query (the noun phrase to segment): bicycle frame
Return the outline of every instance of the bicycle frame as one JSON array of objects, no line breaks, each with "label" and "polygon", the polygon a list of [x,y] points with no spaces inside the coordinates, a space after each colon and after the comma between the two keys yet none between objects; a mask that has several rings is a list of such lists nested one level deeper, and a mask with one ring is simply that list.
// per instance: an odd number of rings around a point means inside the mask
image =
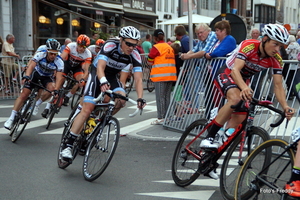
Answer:
[{"label": "bicycle frame", "polygon": [[[224,142],[222,146],[220,146],[217,150],[213,151],[215,156],[214,155],[210,163],[215,163],[222,155],[237,137],[242,133],[240,144],[240,148],[238,157],[238,161],[241,166],[242,164],[242,153],[244,146],[246,137],[248,132],[250,131],[253,124],[255,113],[255,108],[257,105],[262,106],[274,111],[275,112],[281,114],[281,118],[277,123],[269,125],[272,127],[278,126],[284,119],[285,115],[282,111],[271,106],[269,105],[273,103],[269,101],[260,101],[256,99],[253,99],[248,105],[247,101],[245,105],[248,110],[248,111],[245,118],[241,124],[237,127],[232,135]],[[185,148],[186,151],[198,160],[203,164],[208,160],[202,160],[204,157],[205,150],[201,149],[200,152],[194,152],[189,148],[192,143],[198,138],[211,126],[213,122],[211,121],[210,121],[201,132],[196,135],[194,139],[190,142],[188,144]],[[247,151],[247,152],[249,156],[251,138],[248,140]],[[238,107],[242,105],[243,101],[241,101],[236,105],[232,107]]]}]

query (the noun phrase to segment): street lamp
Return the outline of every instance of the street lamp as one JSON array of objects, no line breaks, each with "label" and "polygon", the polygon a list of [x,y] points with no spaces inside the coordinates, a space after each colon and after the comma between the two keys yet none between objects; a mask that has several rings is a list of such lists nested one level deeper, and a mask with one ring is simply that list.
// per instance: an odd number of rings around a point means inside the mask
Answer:
[{"label": "street lamp", "polygon": [[56,23],[59,25],[62,25],[64,21],[64,19],[60,17],[56,19]]},{"label": "street lamp", "polygon": [[73,27],[74,26],[79,26],[79,21],[77,19],[73,19],[71,23]]},{"label": "street lamp", "polygon": [[96,28],[100,28],[101,24],[100,26],[100,23],[94,22],[94,27]]},{"label": "street lamp", "polygon": [[46,17],[42,15],[40,16],[39,17],[39,22],[42,23],[46,23]]}]

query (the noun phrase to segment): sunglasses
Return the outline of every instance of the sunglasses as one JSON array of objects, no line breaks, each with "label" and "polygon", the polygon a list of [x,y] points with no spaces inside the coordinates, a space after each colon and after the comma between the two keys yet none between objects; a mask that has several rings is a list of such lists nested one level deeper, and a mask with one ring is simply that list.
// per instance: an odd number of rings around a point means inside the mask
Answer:
[{"label": "sunglasses", "polygon": [[49,51],[47,52],[51,54],[49,55],[56,55],[54,56],[58,55],[58,52],[55,52]]},{"label": "sunglasses", "polygon": [[78,44],[79,47],[86,48],[88,46]]},{"label": "sunglasses", "polygon": [[134,47],[134,49],[137,45],[138,44],[134,44],[129,42],[125,40],[124,39],[125,44],[129,47]]}]

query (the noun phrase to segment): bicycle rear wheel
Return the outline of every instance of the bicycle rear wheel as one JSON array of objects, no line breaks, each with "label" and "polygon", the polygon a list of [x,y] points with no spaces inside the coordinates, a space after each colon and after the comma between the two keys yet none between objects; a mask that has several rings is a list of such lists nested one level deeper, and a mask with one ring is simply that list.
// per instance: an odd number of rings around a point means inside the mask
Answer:
[{"label": "bicycle rear wheel", "polygon": [[93,181],[99,177],[105,170],[109,164],[116,150],[118,143],[120,135],[120,126],[119,122],[116,118],[112,117],[108,123],[104,126],[100,123],[94,130],[91,134],[93,134],[91,141],[87,149],[86,153],[84,157],[83,168],[83,175],[86,181]]},{"label": "bicycle rear wheel", "polygon": [[155,89],[154,84],[149,78],[147,81],[147,89],[150,93],[151,92]]},{"label": "bicycle rear wheel", "polygon": [[[235,190],[235,199],[239,200],[250,199],[255,199],[259,200],[266,199],[266,200],[273,199],[271,200],[281,199],[280,191],[284,190],[285,184],[289,181],[294,161],[294,153],[292,149],[286,150],[288,144],[286,141],[278,139],[273,139],[265,142],[252,152],[245,162],[239,173],[238,177],[236,181]],[[286,151],[282,156],[278,156],[285,151]],[[270,186],[266,186],[267,182]],[[268,165],[272,162],[275,162],[270,165]]]},{"label": "bicycle rear wheel", "polygon": [[[236,180],[236,178],[243,164],[243,161],[245,161],[247,157],[253,150],[261,144],[266,141],[270,139],[270,137],[267,131],[262,128],[253,126],[250,132],[249,131],[249,135],[251,135],[251,141],[249,141],[251,145],[251,148],[249,149],[249,153],[248,155],[248,147],[247,149],[248,140],[246,140],[245,145],[244,149],[243,147],[242,158],[243,159],[240,163],[238,159],[240,148],[240,143],[241,135],[237,138],[229,148],[222,164],[220,176],[220,190],[223,197],[228,200],[234,200],[234,187]],[[246,138],[249,139],[249,137]]]},{"label": "bicycle rear wheel", "polygon": [[[198,172],[199,162],[197,159],[186,151],[185,148],[195,137],[198,133],[202,131],[205,126],[207,122],[207,119],[200,119],[195,121],[190,125],[186,129],[182,135],[175,149],[172,161],[172,176],[175,183],[179,186],[184,187],[189,185],[195,181],[199,177],[200,173]],[[189,148],[191,150],[194,152],[200,152],[200,143],[207,133],[206,131],[205,134],[203,134],[192,143]]]},{"label": "bicycle rear wheel", "polygon": [[24,131],[32,115],[33,110],[36,103],[36,99],[35,98],[32,102],[29,98],[20,110],[19,115],[19,116],[15,124],[12,129],[11,134],[10,132],[11,137],[12,135],[11,140],[13,143],[16,142]]}]

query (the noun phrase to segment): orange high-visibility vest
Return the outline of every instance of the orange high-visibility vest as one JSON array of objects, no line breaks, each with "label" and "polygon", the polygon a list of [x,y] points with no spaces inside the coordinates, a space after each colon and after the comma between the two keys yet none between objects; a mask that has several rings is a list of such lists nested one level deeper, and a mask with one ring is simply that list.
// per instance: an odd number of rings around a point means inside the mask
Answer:
[{"label": "orange high-visibility vest", "polygon": [[154,58],[154,63],[153,63],[151,71],[150,76],[151,81],[155,82],[172,81],[176,81],[177,79],[174,50],[173,49],[169,44],[165,43],[159,43],[154,45],[155,48],[159,51],[160,55]]}]

